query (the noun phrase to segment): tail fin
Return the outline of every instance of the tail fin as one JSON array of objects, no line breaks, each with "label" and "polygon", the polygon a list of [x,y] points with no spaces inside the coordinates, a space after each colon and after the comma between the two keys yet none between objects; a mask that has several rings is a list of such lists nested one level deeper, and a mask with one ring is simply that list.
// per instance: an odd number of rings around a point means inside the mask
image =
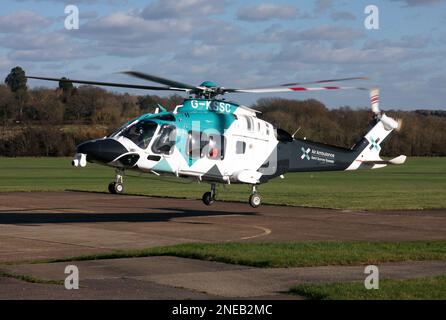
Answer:
[{"label": "tail fin", "polygon": [[381,111],[379,107],[379,89],[375,88],[370,91],[371,107],[373,112],[375,113],[377,122],[358,144],[353,149],[360,153],[346,170],[367,169],[373,169],[383,167],[389,164],[401,164],[405,162],[406,158],[405,156],[400,156],[388,161],[381,159],[380,154],[382,143],[393,130],[399,130],[402,124],[401,120],[395,120]]}]

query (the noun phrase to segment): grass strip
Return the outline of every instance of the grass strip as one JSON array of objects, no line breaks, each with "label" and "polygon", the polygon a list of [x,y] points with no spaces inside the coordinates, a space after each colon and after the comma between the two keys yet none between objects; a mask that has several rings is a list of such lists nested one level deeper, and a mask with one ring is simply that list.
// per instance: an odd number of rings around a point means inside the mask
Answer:
[{"label": "grass strip", "polygon": [[[446,188],[446,157],[426,158],[411,157],[404,166],[391,166],[378,170],[361,170],[349,172],[310,172],[285,174],[285,179],[274,179],[260,186],[259,190],[266,204],[362,210],[421,209],[446,208],[446,198],[443,193]],[[112,168],[89,163],[84,169],[71,167],[71,158],[36,158],[26,157],[8,158],[0,157],[0,192],[27,191],[54,191],[73,190],[107,192],[107,186],[114,178],[114,173]],[[126,194],[133,194],[150,196],[198,199],[210,187],[205,183],[199,184],[191,181],[172,177],[158,177],[153,175],[128,172],[125,178]],[[250,186],[233,184],[218,193],[218,200],[241,201],[246,203],[251,190]]]},{"label": "grass strip", "polygon": [[65,281],[57,280],[48,280],[42,279],[27,275],[23,275],[0,271],[0,277],[12,278],[15,279],[30,283],[39,284],[44,284],[63,285]]},{"label": "grass strip", "polygon": [[48,263],[74,261],[162,256],[171,256],[221,262],[233,264],[264,268],[325,266],[330,265],[364,265],[388,262],[433,260],[446,260],[446,241],[413,241],[391,242],[366,242],[362,241],[352,242],[287,242],[275,243],[271,242],[191,243],[177,245],[135,250],[123,250],[98,254],[77,256],[60,259],[51,259],[35,261],[35,263]]},{"label": "grass strip", "polygon": [[446,300],[446,276],[438,276],[436,277],[431,277],[400,280],[391,280],[387,279],[379,281],[379,289],[367,290],[362,282],[353,282],[324,284],[304,284],[296,286],[290,289],[289,293],[302,296],[314,300]]}]

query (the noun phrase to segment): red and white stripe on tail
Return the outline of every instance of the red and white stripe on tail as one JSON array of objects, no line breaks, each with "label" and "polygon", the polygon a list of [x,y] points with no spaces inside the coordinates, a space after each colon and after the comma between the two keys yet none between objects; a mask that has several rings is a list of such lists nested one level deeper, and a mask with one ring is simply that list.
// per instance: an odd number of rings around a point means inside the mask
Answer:
[{"label": "red and white stripe on tail", "polygon": [[377,88],[375,88],[370,90],[370,98],[371,106],[372,110],[375,115],[379,115],[381,112],[379,108],[379,89]]}]

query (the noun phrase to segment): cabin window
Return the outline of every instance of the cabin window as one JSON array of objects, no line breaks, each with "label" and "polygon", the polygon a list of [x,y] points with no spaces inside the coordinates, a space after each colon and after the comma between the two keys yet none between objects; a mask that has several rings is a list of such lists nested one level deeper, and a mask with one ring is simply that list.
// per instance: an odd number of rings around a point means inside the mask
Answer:
[{"label": "cabin window", "polygon": [[187,148],[186,152],[190,158],[202,158],[206,157],[210,159],[224,159],[224,147],[225,137],[217,133],[203,133],[195,131],[190,131],[188,135]]},{"label": "cabin window", "polygon": [[172,125],[168,125],[166,124],[161,127],[161,128],[156,140],[155,141],[152,147],[152,151],[155,153],[162,154],[171,154],[173,150],[173,146],[175,145],[176,135],[176,127]]},{"label": "cabin window", "polygon": [[201,142],[201,133],[197,131],[189,131],[188,135],[187,144],[186,154],[191,158],[196,158],[201,156],[201,151],[202,147]]},{"label": "cabin window", "polygon": [[217,133],[203,133],[201,138],[203,145],[203,147],[201,151],[201,157],[207,157],[210,159],[223,159],[224,157],[224,144],[225,140],[224,136],[221,135]]},{"label": "cabin window", "polygon": [[266,135],[268,135],[269,137],[270,133],[270,128],[269,130],[270,127],[268,123],[265,123],[266,129]]},{"label": "cabin window", "polygon": [[246,143],[242,141],[237,141],[236,144],[236,154],[244,154],[246,150]]},{"label": "cabin window", "polygon": [[253,131],[254,129],[254,122],[252,118],[248,116],[243,116],[244,120],[245,118],[246,123],[246,127],[248,131]]}]

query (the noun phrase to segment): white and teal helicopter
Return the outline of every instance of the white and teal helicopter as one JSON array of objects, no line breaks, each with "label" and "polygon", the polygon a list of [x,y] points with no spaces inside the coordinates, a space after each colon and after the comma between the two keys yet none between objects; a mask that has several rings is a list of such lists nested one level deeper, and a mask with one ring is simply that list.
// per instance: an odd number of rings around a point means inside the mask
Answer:
[{"label": "white and teal helicopter", "polygon": [[202,201],[209,206],[216,200],[216,184],[248,184],[253,187],[249,200],[251,207],[258,207],[261,203],[261,198],[257,191],[256,186],[289,172],[330,171],[380,168],[390,164],[403,164],[407,157],[402,155],[391,160],[383,160],[380,156],[381,144],[392,131],[400,128],[401,122],[393,119],[379,110],[379,89],[370,90],[371,105],[374,116],[373,124],[367,133],[350,149],[298,138],[258,117],[259,111],[219,98],[227,93],[271,93],[305,91],[355,89],[368,90],[365,88],[355,87],[322,86],[308,87],[308,85],[329,83],[347,80],[366,80],[362,77],[335,79],[301,83],[291,83],[263,88],[235,89],[220,87],[211,81],[207,81],[198,86],[191,85],[135,71],[129,71],[124,74],[165,85],[154,86],[36,77],[27,78],[53,81],[151,90],[180,91],[188,93],[188,97],[171,112],[159,105],[153,113],[142,115],[128,122],[109,136],[85,142],[77,146],[72,164],[76,167],[85,167],[89,161],[116,168],[116,181],[111,182],[108,189],[112,193],[123,193],[123,178],[125,170],[134,170],[159,176],[173,176],[181,178],[189,178],[210,184],[210,191],[203,194]]}]

